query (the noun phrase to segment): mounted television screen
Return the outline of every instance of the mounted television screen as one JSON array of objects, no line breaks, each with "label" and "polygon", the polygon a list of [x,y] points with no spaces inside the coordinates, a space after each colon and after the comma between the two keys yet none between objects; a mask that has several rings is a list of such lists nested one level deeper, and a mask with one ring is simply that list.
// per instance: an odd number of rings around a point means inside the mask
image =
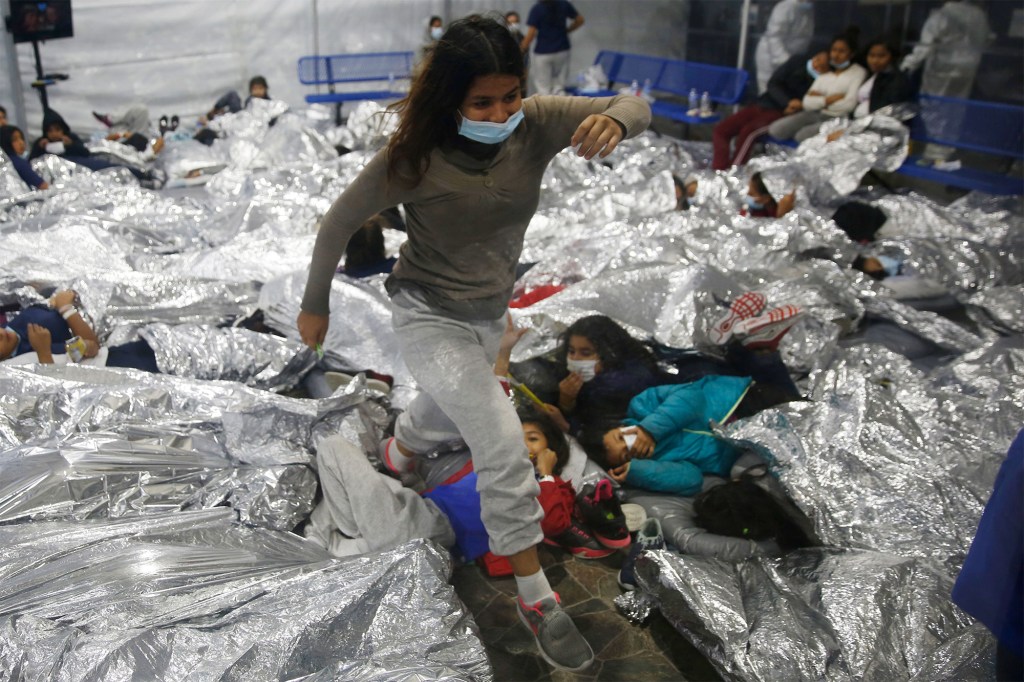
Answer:
[{"label": "mounted television screen", "polygon": [[46,40],[73,37],[71,0],[10,0],[10,14],[9,27],[15,43],[30,42],[34,40]]}]

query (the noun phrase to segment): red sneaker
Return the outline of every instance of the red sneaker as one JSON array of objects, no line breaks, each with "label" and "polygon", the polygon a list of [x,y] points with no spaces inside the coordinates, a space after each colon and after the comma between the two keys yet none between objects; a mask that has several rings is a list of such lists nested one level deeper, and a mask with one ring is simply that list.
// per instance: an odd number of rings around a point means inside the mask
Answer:
[{"label": "red sneaker", "polygon": [[727,314],[718,320],[709,331],[709,339],[717,345],[725,345],[732,337],[735,332],[735,328],[739,322],[759,316],[766,306],[767,300],[763,294],[756,292],[746,292],[733,301]]},{"label": "red sneaker", "polygon": [[584,528],[574,519],[569,527],[557,536],[544,538],[543,542],[548,545],[562,548],[582,559],[599,559],[613,554],[616,550],[603,546]]},{"label": "red sneaker", "polygon": [[796,305],[786,304],[757,317],[743,320],[734,327],[734,334],[747,349],[776,351],[780,341],[805,312]]}]

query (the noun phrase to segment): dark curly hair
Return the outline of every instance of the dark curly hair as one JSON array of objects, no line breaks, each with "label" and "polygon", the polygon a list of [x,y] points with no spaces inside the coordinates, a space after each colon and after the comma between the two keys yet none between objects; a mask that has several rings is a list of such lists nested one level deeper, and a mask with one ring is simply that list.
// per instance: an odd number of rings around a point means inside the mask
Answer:
[{"label": "dark curly hair", "polygon": [[586,337],[596,350],[604,372],[619,369],[631,364],[642,364],[654,373],[658,371],[656,360],[650,348],[634,338],[615,321],[604,315],[591,315],[575,321],[561,336],[556,358],[561,367],[565,367],[569,351],[569,341],[572,336]]},{"label": "dark curly hair", "polygon": [[786,512],[778,501],[768,492],[747,478],[727,482],[700,493],[694,499],[694,510],[697,524],[709,532],[724,536],[739,537],[757,541],[774,539],[783,550],[787,551],[813,545],[813,542]]},{"label": "dark curly hair", "polygon": [[570,453],[568,443],[561,429],[545,414],[531,406],[523,406],[517,411],[521,422],[525,424],[533,424],[537,426],[547,441],[548,447],[557,455],[553,473],[558,476],[568,462]]}]

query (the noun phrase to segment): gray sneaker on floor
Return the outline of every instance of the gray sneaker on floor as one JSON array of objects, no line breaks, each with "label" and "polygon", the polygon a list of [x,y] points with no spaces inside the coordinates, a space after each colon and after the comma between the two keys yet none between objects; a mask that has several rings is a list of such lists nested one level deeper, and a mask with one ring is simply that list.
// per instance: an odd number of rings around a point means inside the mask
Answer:
[{"label": "gray sneaker on floor", "polygon": [[541,656],[551,665],[556,668],[573,672],[581,671],[590,666],[594,659],[594,654],[589,644],[579,631],[569,615],[561,608],[559,598],[556,593],[553,598],[544,599],[532,606],[528,606],[517,596],[517,610],[520,618],[535,636]]}]

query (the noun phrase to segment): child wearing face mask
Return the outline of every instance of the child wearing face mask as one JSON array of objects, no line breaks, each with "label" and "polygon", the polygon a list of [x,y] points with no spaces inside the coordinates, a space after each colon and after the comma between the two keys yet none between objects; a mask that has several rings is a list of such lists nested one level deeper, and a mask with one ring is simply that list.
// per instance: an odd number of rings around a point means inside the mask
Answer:
[{"label": "child wearing face mask", "polygon": [[48,183],[33,170],[27,158],[27,146],[23,132],[16,126],[5,125],[0,128],[0,148],[7,155],[18,174],[25,183],[36,189],[45,190],[49,188]]},{"label": "child wearing face mask", "polygon": [[774,406],[801,398],[778,354],[778,343],[799,316],[791,315],[783,326],[765,335],[752,335],[740,341],[733,340],[729,350],[738,364],[744,364],[752,376],[710,375],[689,383],[660,385],[645,390],[631,400],[624,419],[603,418],[588,424],[579,436],[579,441],[591,459],[608,471],[610,477],[622,484],[653,491],[688,496],[700,492],[705,474],[727,476],[740,453],[734,446],[713,434],[712,425],[747,417]]},{"label": "child wearing face mask", "polygon": [[552,414],[570,434],[578,432],[583,424],[601,414],[623,415],[630,400],[641,391],[669,380],[659,371],[653,352],[609,317],[602,315],[593,315],[576,320],[564,334],[557,355],[559,363],[567,372],[558,387],[558,414]]}]

